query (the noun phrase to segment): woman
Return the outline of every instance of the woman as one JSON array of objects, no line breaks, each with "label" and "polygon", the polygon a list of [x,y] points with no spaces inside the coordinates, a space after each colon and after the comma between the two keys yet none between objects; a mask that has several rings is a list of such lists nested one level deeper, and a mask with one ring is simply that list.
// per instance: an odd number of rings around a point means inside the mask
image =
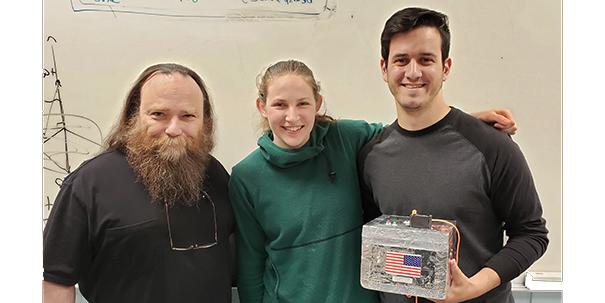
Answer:
[{"label": "woman", "polygon": [[373,303],[379,301],[377,293],[361,287],[359,281],[360,248],[362,213],[355,158],[360,148],[382,129],[382,125],[356,120],[337,120],[318,113],[323,101],[320,90],[311,70],[302,62],[291,60],[278,62],[268,68],[260,80],[256,106],[264,121],[266,131],[258,141],[259,147],[233,168],[229,186],[230,196],[238,226],[238,286],[241,303],[262,302],[346,302]]}]

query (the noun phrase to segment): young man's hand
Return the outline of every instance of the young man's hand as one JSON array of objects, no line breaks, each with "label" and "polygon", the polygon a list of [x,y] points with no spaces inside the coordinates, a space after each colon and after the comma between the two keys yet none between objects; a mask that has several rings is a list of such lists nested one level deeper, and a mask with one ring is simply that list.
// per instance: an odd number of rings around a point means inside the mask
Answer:
[{"label": "young man's hand", "polygon": [[490,268],[485,267],[469,279],[460,269],[455,260],[451,259],[450,264],[451,283],[445,298],[444,300],[435,300],[436,303],[452,303],[466,301],[480,296],[491,290],[500,284],[500,278],[496,272]]}]

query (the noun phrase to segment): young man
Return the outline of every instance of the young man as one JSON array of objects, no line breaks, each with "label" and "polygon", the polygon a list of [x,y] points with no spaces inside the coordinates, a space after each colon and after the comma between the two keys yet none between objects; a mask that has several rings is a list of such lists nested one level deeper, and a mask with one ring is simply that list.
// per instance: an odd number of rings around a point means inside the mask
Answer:
[{"label": "young man", "polygon": [[[380,61],[383,77],[396,102],[397,120],[363,148],[359,160],[359,165],[365,209],[369,219],[379,211],[384,214],[409,215],[414,208],[420,213],[455,221],[461,233],[461,246],[457,263],[451,262],[452,283],[444,302],[513,302],[509,281],[523,272],[545,252],[548,242],[542,208],[527,164],[519,148],[507,135],[453,107],[448,106],[442,92],[443,83],[447,80],[452,63],[449,53],[450,34],[446,15],[431,10],[419,8],[406,8],[394,14],[386,23],[381,37],[382,57]],[[413,302],[414,298],[384,293],[380,295],[383,302]],[[509,238],[503,246],[504,230]]]},{"label": "young man", "polygon": [[200,77],[190,69],[176,64],[158,64],[148,68],[141,74],[129,93],[118,124],[107,140],[107,150],[83,164],[66,178],[57,197],[44,232],[44,272],[43,293],[45,302],[74,302],[74,284],[78,283],[83,296],[90,302],[231,302],[231,285],[233,269],[229,238],[234,229],[233,213],[229,202],[227,185],[229,176],[223,167],[210,153],[213,147],[213,115],[208,93]]}]

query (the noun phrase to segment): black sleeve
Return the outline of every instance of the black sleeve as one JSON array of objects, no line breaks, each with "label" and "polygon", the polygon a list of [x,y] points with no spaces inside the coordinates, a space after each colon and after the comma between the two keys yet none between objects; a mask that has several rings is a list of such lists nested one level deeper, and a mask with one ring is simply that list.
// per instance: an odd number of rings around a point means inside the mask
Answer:
[{"label": "black sleeve", "polygon": [[526,160],[519,146],[507,135],[484,125],[477,119],[466,115],[466,118],[457,119],[456,128],[483,153],[490,174],[488,193],[494,210],[500,221],[504,223],[503,227],[508,237],[507,242],[503,248],[486,262],[484,266],[492,269],[498,273],[502,283],[510,281],[522,273],[545,253],[549,241],[547,237],[548,232],[544,218],[541,203],[536,190],[532,175]]},{"label": "black sleeve", "polygon": [[374,200],[372,191],[371,184],[367,184],[365,176],[365,172],[364,168],[365,162],[367,156],[371,150],[373,145],[377,142],[379,136],[378,136],[372,140],[365,145],[360,151],[358,155],[357,163],[358,175],[361,198],[363,217],[364,223],[367,223],[381,215],[381,211]]},{"label": "black sleeve", "polygon": [[230,268],[232,269],[231,274],[231,283],[232,287],[237,287],[237,271],[238,273],[237,264],[237,252],[236,237],[235,233],[232,233],[229,237],[229,243],[231,256],[230,260],[231,264]]},{"label": "black sleeve", "polygon": [[487,267],[494,269],[500,276],[502,283],[507,282],[518,276],[544,254],[549,242],[547,236],[548,232],[545,220],[542,216],[542,208],[529,167],[519,147],[512,140],[498,151],[496,158],[488,159],[492,170],[490,194],[494,209],[504,223],[504,228],[509,239],[504,247],[486,263]]},{"label": "black sleeve", "polygon": [[43,266],[44,270],[43,274],[44,280],[68,286],[76,284],[89,266],[91,258],[91,250],[88,239],[88,219],[86,208],[82,202],[82,198],[78,195],[76,187],[72,183],[70,177],[64,181],[55,201],[43,233]]},{"label": "black sleeve", "polygon": [[[221,192],[221,196],[228,200],[226,204],[228,211],[228,215],[232,217],[233,214],[228,192],[228,185],[230,178],[230,176],[220,161],[213,156],[211,156],[211,167],[209,166],[208,170],[216,173],[210,178],[214,178],[214,182],[218,185],[217,190]],[[237,256],[236,237],[235,233],[236,229],[236,221],[229,231],[228,235],[229,255],[230,253],[229,264],[231,271],[231,286],[233,287],[237,286]]]}]

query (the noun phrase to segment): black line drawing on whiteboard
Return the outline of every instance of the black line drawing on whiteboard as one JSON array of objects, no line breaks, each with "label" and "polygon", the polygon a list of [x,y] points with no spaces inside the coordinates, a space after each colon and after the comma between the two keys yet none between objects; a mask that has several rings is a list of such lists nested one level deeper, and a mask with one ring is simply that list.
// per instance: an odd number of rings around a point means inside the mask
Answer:
[{"label": "black line drawing on whiteboard", "polygon": [[[82,115],[67,113],[64,107],[64,102],[61,96],[62,83],[59,76],[54,47],[58,41],[52,36],[48,36],[46,41],[49,45],[52,56],[52,66],[43,68],[43,81],[54,80],[48,90],[53,92],[50,98],[43,98],[44,107],[42,136],[43,140],[43,159],[44,179],[52,180],[54,184],[60,187],[64,177],[72,172],[72,168],[79,164],[83,160],[90,157],[100,147],[103,136],[100,128],[95,121]],[[47,220],[47,214],[52,206],[50,188],[44,188],[46,201],[42,202],[45,208],[44,222]]]},{"label": "black line drawing on whiteboard", "polygon": [[70,0],[73,12],[112,12],[115,17],[117,13],[171,17],[206,18],[211,19],[254,20],[256,19],[271,20],[318,19],[325,19],[330,17],[336,12],[336,0],[215,0],[207,0],[203,1],[193,0],[167,1],[163,0]]}]

